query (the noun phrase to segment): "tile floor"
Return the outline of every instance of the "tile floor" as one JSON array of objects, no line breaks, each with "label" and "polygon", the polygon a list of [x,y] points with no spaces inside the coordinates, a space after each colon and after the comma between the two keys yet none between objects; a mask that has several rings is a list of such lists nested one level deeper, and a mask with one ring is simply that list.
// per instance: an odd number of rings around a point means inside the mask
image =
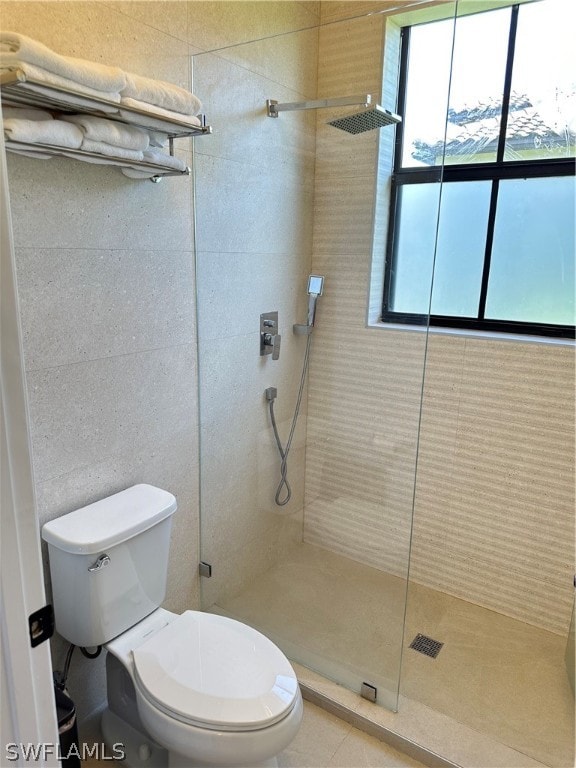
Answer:
[{"label": "tile floor", "polygon": [[[388,745],[369,736],[309,702],[304,702],[304,718],[299,733],[288,749],[278,757],[279,768],[424,768],[423,764],[409,758]],[[100,768],[104,765],[115,765],[112,761],[86,760],[83,764],[83,768]]]},{"label": "tile floor", "polygon": [[279,768],[424,768],[422,764],[397,751],[388,745],[366,734],[309,702],[304,702],[305,714],[299,734],[289,748],[278,757]]},{"label": "tile floor", "polygon": [[[554,768],[574,767],[574,701],[563,663],[566,639],[436,591],[410,584],[402,668],[401,695],[422,704],[428,711],[442,713],[498,742]],[[310,545],[298,545],[287,558],[241,594],[211,609],[251,623],[273,639],[293,660],[334,680],[337,667],[342,668],[347,685],[358,690],[361,680],[377,681],[379,701],[393,700],[395,683],[400,665],[401,632],[405,586],[405,581]],[[418,631],[445,643],[435,660],[407,648]]]}]

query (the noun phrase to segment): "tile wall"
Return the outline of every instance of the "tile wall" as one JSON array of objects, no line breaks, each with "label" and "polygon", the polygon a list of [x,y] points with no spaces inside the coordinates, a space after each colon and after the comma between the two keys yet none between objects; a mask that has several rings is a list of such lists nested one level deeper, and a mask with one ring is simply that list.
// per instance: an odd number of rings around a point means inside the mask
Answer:
[{"label": "tile wall", "polygon": [[[194,57],[194,77],[198,91],[211,93],[211,120],[216,130],[212,141],[195,145],[197,240],[197,273],[199,302],[200,396],[202,460],[202,555],[212,566],[212,578],[203,581],[203,604],[207,607],[234,596],[273,564],[287,541],[301,538],[306,420],[305,398],[288,463],[292,497],[287,506],[277,507],[273,501],[280,476],[280,458],[274,441],[264,389],[277,386],[276,416],[282,441],[286,442],[297,397],[306,340],[292,333],[292,324],[306,320],[307,282],[311,260],[315,146],[315,116],[309,112],[282,112],[277,120],[265,115],[266,99],[290,102],[316,98],[318,30],[311,28]],[[281,339],[280,358],[260,357],[259,314],[278,310]],[[318,21],[309,8],[299,4],[302,27]]]},{"label": "tile wall", "polygon": [[[574,491],[574,349],[568,346],[432,335],[427,356],[410,577],[420,583],[560,634],[567,634],[573,597]],[[375,132],[352,137],[324,125],[325,116],[318,116],[313,271],[326,275],[326,288],[319,314],[309,387],[304,539],[399,575],[406,575],[425,339],[425,334],[365,326],[366,317],[373,321],[381,290],[369,290],[380,283],[386,230],[379,216],[372,255],[372,213],[377,189],[378,206],[386,206],[390,135],[380,130],[380,158]],[[357,4],[323,4],[322,20],[343,19],[320,30],[318,97],[382,89],[380,50],[384,39],[384,70],[395,66],[396,31],[380,16],[351,20]],[[385,88],[383,103],[392,96]],[[379,158],[380,174],[374,177]]]},{"label": "tile wall", "polygon": [[[166,608],[178,611],[199,606],[199,514],[198,387],[193,226],[193,187],[191,178],[165,178],[161,184],[129,180],[116,169],[61,159],[37,160],[11,155],[8,160],[37,499],[41,523],[136,483],[149,482],[172,491],[177,497]],[[252,372],[240,372],[238,363],[249,356],[261,375],[264,371],[254,346],[258,313],[275,308],[281,309],[285,326],[294,319],[287,311],[296,301],[296,281],[305,267],[287,257],[293,250],[309,261],[306,238],[311,223],[295,224],[309,210],[310,182],[302,176],[313,155],[309,134],[297,140],[293,160],[276,159],[273,177],[263,171],[269,160],[250,132],[252,158],[246,146],[229,159],[219,137],[232,112],[236,115],[236,128],[244,133],[243,116],[254,109],[254,89],[271,96],[301,92],[301,46],[283,51],[265,87],[257,59],[215,57],[213,79],[195,84],[215,129],[214,136],[196,140],[207,144],[197,162],[207,170],[206,183],[198,186],[197,216],[205,223],[199,238],[208,292],[215,296],[211,318],[217,321],[215,359],[226,360],[233,375],[218,394],[215,410],[236,433],[223,438],[216,416],[208,421],[205,435],[214,434],[224,494],[214,523],[220,540],[230,531],[229,499],[257,489],[259,479],[230,452],[249,419],[248,409],[261,409],[246,386]],[[317,22],[318,4],[294,2],[4,2],[0,3],[0,26],[29,35],[61,53],[120,66],[129,71],[191,88],[193,54],[269,34],[305,28]],[[76,654],[68,683],[81,720],[105,702],[102,660],[89,661]],[[277,199],[264,239],[247,218],[260,218],[274,193]],[[264,306],[255,301],[270,267],[280,286],[263,295]],[[192,165],[192,144],[190,139],[177,141],[177,153]],[[57,637],[53,643],[55,669],[62,667],[66,647]],[[209,360],[203,375],[211,379],[208,389],[213,395],[220,380]],[[306,40],[311,52],[306,77],[315,70],[315,47]],[[292,344],[288,338],[282,366],[288,370]],[[204,336],[214,331],[209,317],[202,318]],[[282,146],[273,138],[268,152],[282,154]],[[232,70],[236,76],[236,91],[228,90]],[[245,316],[246,333],[237,334]],[[236,280],[245,286],[241,297]]]}]

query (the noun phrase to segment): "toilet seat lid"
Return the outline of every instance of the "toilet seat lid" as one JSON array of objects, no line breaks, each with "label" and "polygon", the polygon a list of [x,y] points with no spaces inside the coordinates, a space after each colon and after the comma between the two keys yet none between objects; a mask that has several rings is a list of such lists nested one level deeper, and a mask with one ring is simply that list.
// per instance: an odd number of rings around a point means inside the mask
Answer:
[{"label": "toilet seat lid", "polygon": [[295,673],[286,657],[268,638],[250,627],[226,617],[194,611],[187,611],[157,632],[133,651],[135,678],[142,694],[157,707],[179,720],[205,728],[229,730],[253,730],[265,727],[281,720],[293,706],[297,696],[298,684]]}]

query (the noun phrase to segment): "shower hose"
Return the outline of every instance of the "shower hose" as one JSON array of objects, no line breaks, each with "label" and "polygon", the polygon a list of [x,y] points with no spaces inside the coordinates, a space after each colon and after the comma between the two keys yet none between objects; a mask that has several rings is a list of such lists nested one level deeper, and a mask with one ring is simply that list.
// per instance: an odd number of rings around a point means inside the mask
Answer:
[{"label": "shower hose", "polygon": [[276,491],[275,498],[275,503],[279,506],[285,506],[290,500],[292,494],[291,487],[287,478],[288,469],[287,464],[289,454],[299,414],[309,361],[312,333],[310,332],[307,336],[306,346],[297,400],[292,421],[288,439],[284,448],[278,431],[274,410],[274,396],[269,401],[270,416],[275,439],[281,459],[281,479]]}]

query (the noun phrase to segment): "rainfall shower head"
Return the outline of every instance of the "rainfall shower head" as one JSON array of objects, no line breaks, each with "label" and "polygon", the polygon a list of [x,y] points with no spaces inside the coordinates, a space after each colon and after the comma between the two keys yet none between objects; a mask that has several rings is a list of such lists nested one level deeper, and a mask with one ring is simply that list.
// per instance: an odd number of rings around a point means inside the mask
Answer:
[{"label": "rainfall shower head", "polygon": [[352,134],[356,134],[383,127],[389,125],[401,122],[401,117],[391,112],[376,104],[368,107],[358,112],[342,117],[327,121],[328,124]]},{"label": "rainfall shower head", "polygon": [[301,102],[285,103],[279,103],[275,100],[268,99],[266,103],[266,113],[268,117],[278,118],[280,112],[285,111],[329,108],[345,106],[363,106],[362,110],[353,114],[327,121],[328,124],[350,133],[355,134],[401,122],[401,117],[373,103],[371,94],[362,94],[353,96],[340,97]]}]

